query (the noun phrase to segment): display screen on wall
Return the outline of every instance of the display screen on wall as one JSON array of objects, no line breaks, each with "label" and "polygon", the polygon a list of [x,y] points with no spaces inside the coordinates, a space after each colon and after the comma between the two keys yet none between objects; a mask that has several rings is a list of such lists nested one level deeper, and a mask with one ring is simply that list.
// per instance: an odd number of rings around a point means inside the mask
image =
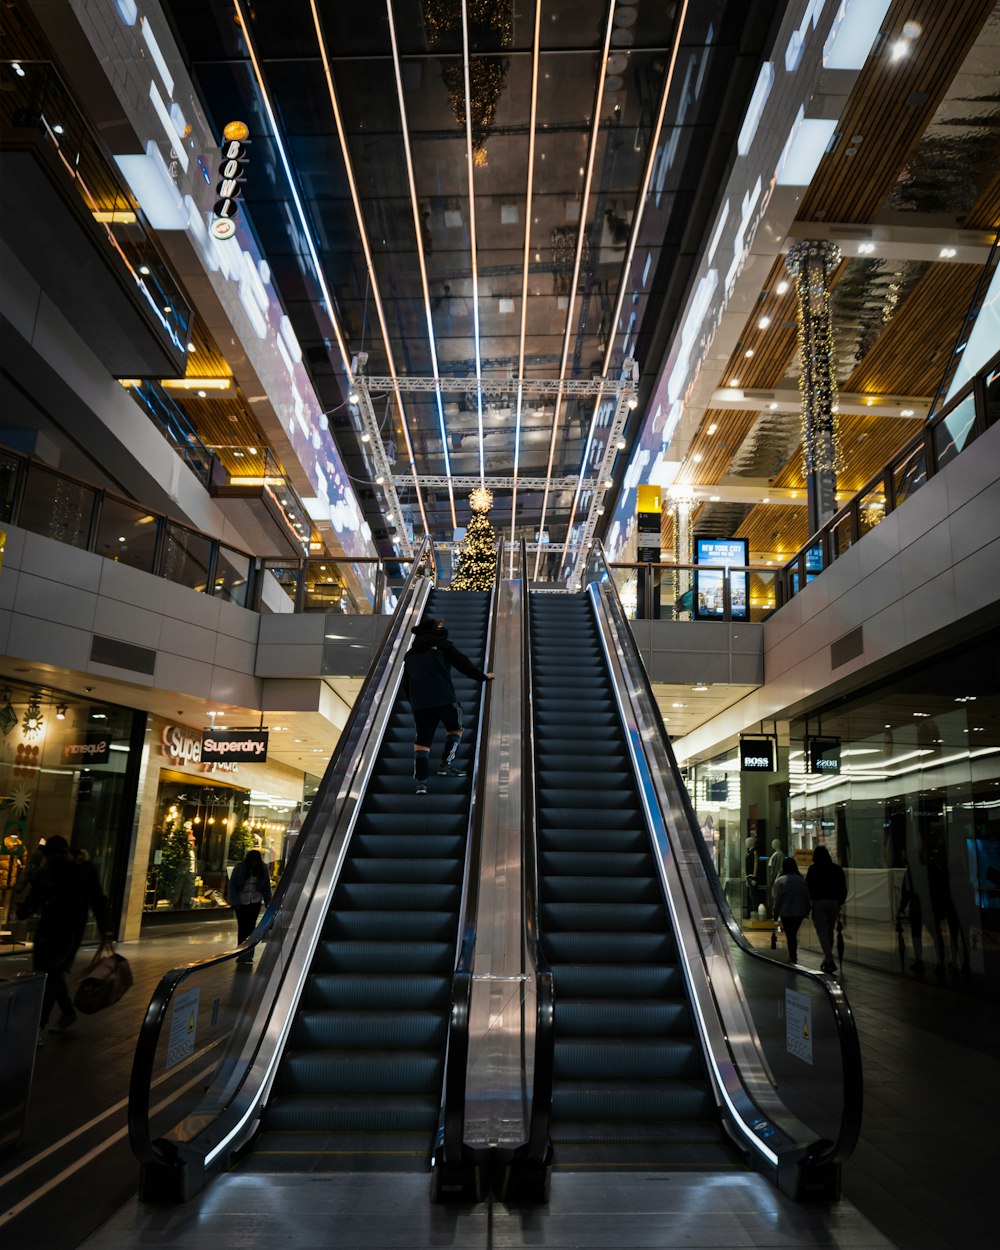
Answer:
[{"label": "display screen on wall", "polygon": [[817,737],[809,739],[808,756],[811,774],[830,775],[839,775],[841,766],[841,743],[839,738],[824,738]]},{"label": "display screen on wall", "polygon": [[[748,544],[746,539],[695,538],[695,560],[698,565],[722,569],[734,566],[745,566],[748,562]],[[707,620],[720,620],[724,618],[724,572],[704,572],[700,566],[695,575],[695,618]],[[731,614],[734,620],[747,620],[748,602],[748,573],[730,574]]]},{"label": "display screen on wall", "polygon": [[766,773],[774,771],[775,761],[775,744],[772,738],[740,738],[740,762],[741,772],[762,772]]},{"label": "display screen on wall", "polygon": [[709,777],[706,784],[706,788],[705,797],[707,802],[718,802],[723,803],[727,801],[728,797],[728,779],[725,775],[721,777]]}]

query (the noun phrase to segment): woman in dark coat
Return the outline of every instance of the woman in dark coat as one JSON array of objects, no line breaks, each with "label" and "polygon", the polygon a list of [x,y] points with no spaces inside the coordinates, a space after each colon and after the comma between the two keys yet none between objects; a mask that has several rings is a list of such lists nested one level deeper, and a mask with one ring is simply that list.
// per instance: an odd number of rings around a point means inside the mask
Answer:
[{"label": "woman in dark coat", "polygon": [[[228,901],[235,910],[238,929],[238,943],[243,943],[255,929],[262,906],[271,901],[271,885],[268,873],[259,850],[253,849],[248,852],[243,861],[234,868],[229,882]],[[252,962],[252,950],[238,956],[238,962]]]},{"label": "woman in dark coat", "polygon": [[89,861],[74,857],[65,838],[55,834],[43,846],[44,862],[32,878],[27,896],[17,909],[21,919],[37,913],[39,918],[33,937],[33,966],[35,971],[47,973],[39,1030],[45,1030],[54,1005],[59,1004],[60,1015],[52,1031],[62,1031],[72,1026],[76,1019],[76,1012],[69,994],[66,979],[83,938],[89,911],[93,911],[103,941],[113,941],[109,904],[101,889],[96,870]]}]

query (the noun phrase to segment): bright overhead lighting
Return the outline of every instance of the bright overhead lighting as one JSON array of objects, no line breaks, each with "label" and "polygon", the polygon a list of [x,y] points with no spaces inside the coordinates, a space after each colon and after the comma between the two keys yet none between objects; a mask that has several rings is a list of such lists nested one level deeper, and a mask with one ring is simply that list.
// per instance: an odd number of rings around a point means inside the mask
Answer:
[{"label": "bright overhead lighting", "polygon": [[624,450],[627,444],[625,438],[621,438],[617,440],[616,446],[619,451]]},{"label": "bright overhead lighting", "polygon": [[901,409],[900,415],[904,417],[911,417],[915,415],[914,410],[910,408]]},{"label": "bright overhead lighting", "polygon": [[748,359],[753,357],[755,353],[753,348],[745,350],[744,357]]},{"label": "bright overhead lighting", "polygon": [[225,391],[230,389],[232,385],[232,378],[205,378],[185,377],[174,379],[160,379],[160,385],[166,389],[189,390],[212,390]]},{"label": "bright overhead lighting", "polygon": [[787,280],[782,279],[782,280],[778,282],[775,288],[776,294],[780,296],[786,294],[789,288],[789,284]]},{"label": "bright overhead lighting", "polygon": [[773,411],[778,409],[778,405],[777,401],[772,401],[769,405],[769,410]]},{"label": "bright overhead lighting", "polygon": [[765,497],[762,499],[762,503],[767,504],[771,503],[770,497]]},{"label": "bright overhead lighting", "polygon": [[711,502],[720,502],[721,497],[717,495],[713,495],[709,497]]},{"label": "bright overhead lighting", "polygon": [[155,142],[151,140],[146,144],[145,154],[117,155],[114,159],[153,230],[180,230],[188,227],[189,214]]},{"label": "bright overhead lighting", "polygon": [[760,317],[757,323],[759,329],[765,330],[771,325],[771,318],[766,315]]},{"label": "bright overhead lighting", "polygon": [[858,254],[865,255],[874,253],[875,249],[875,244],[872,242],[865,242],[858,245]]},{"label": "bright overhead lighting", "polygon": [[613,479],[608,478],[602,482],[602,486],[606,489],[611,489],[613,486]]},{"label": "bright overhead lighting", "polygon": [[833,119],[805,118],[804,108],[800,107],[780,160],[775,182],[782,186],[809,186],[836,130],[837,121]]},{"label": "bright overhead lighting", "polygon": [[628,406],[630,410],[635,410],[638,405],[638,401],[635,396],[631,396],[628,401]]},{"label": "bright overhead lighting", "polygon": [[[94,220],[103,224],[136,224],[136,214],[130,210],[95,210],[93,214]],[[149,274],[149,268],[144,266],[140,268],[140,273]]]},{"label": "bright overhead lighting", "polygon": [[735,377],[730,380],[730,386],[735,388],[740,386],[740,379],[737,377]]},{"label": "bright overhead lighting", "polygon": [[910,53],[912,49],[912,45],[909,40],[901,38],[893,42],[889,51],[889,57],[892,62],[898,62],[906,58]]},{"label": "bright overhead lighting", "polygon": [[702,453],[695,453],[692,458],[694,462],[701,462],[702,458]]},{"label": "bright overhead lighting", "polygon": [[890,0],[844,0],[838,9],[823,49],[823,65],[825,69],[861,70],[880,32],[883,20],[889,7]]},{"label": "bright overhead lighting", "polygon": [[365,443],[370,442],[370,436],[367,432],[363,432],[361,436],[361,441]]},{"label": "bright overhead lighting", "polygon": [[957,255],[957,249],[953,247],[943,247],[939,253],[939,257],[943,259],[951,258]]},{"label": "bright overhead lighting", "polygon": [[25,71],[19,62],[11,62],[10,67],[15,74],[19,77],[25,77]]},{"label": "bright overhead lighting", "polygon": [[380,485],[384,484],[384,478],[381,474],[375,477],[376,484]]}]

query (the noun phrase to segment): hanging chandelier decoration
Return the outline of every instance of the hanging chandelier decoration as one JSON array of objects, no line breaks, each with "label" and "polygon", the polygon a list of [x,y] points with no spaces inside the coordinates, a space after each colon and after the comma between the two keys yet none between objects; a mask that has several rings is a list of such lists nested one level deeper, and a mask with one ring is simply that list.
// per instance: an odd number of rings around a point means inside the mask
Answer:
[{"label": "hanging chandelier decoration", "polygon": [[[510,61],[506,57],[471,55],[476,48],[503,49],[511,44],[513,29],[511,0],[468,0],[467,15],[470,56],[469,67],[469,105],[474,165],[481,168],[489,163],[486,144],[504,87]],[[443,44],[462,46],[462,0],[424,0],[423,11],[429,46],[434,49]],[[463,131],[467,121],[464,65],[459,61],[448,59],[442,66],[442,77],[448,93],[450,107]]]},{"label": "hanging chandelier decoration", "polygon": [[833,242],[805,240],[794,244],[786,258],[786,266],[795,283],[797,298],[797,325],[801,367],[799,386],[802,402],[802,431],[805,477],[822,472],[838,473],[843,467],[837,419],[837,387],[830,296],[830,280],[841,259],[841,249]]}]

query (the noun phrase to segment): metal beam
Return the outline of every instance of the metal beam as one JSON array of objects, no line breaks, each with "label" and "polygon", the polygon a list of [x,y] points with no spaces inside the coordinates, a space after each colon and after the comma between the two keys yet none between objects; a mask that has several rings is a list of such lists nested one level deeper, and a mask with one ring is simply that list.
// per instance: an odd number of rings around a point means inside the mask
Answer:
[{"label": "metal beam", "polygon": [[[838,410],[840,414],[911,418],[925,421],[933,401],[931,397],[882,394],[851,393],[840,391],[838,397]],[[723,387],[715,390],[711,396],[710,407],[719,409],[766,410],[798,414],[801,410],[801,398],[797,388],[781,387],[771,390],[766,389]]]},{"label": "metal beam", "polygon": [[354,389],[357,399],[357,406],[361,422],[363,447],[372,460],[374,469],[373,484],[385,494],[387,506],[387,517],[397,530],[395,542],[401,555],[412,559],[416,551],[409,538],[400,501],[396,488],[397,484],[414,484],[414,475],[395,478],[387,456],[381,428],[366,387],[358,383]]},{"label": "metal beam", "polygon": [[[579,479],[575,477],[556,479],[516,476],[486,476],[485,481],[486,487],[493,490],[512,490],[515,486],[520,490],[543,490],[547,487],[551,490],[576,490],[579,485],[581,491],[598,489],[599,479]],[[466,488],[471,489],[481,484],[480,476],[458,475],[418,475],[416,479],[421,486],[434,487],[443,487],[450,484],[457,488]],[[396,485],[403,486],[411,484],[414,479],[410,476],[397,475],[393,480]]]},{"label": "metal beam", "polygon": [[787,252],[798,240],[826,240],[839,244],[845,259],[898,260],[985,265],[995,238],[995,232],[982,230],[961,230],[948,225],[936,226],[921,226],[886,224],[862,224],[809,221],[796,221],[791,225],[782,250]]},{"label": "metal beam", "polygon": [[[520,385],[524,394],[547,396],[591,395],[602,393],[616,397],[634,395],[636,386],[631,379],[618,380],[596,377],[589,380],[571,379],[547,379],[525,378],[519,383],[516,377],[500,379],[484,377],[481,384],[483,394],[494,398],[515,396]],[[387,392],[397,385],[401,392],[434,393],[439,389],[442,393],[477,394],[480,385],[476,378],[441,377],[438,381],[432,377],[402,376],[395,378],[360,374],[355,380],[359,388],[363,386],[370,392]]]}]

